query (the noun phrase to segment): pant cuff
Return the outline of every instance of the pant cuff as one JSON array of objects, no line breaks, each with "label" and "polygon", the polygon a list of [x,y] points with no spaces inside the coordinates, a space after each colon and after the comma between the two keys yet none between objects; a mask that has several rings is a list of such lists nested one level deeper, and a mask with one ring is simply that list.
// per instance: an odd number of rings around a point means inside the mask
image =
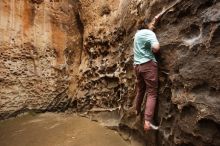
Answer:
[{"label": "pant cuff", "polygon": [[145,121],[147,121],[152,122],[152,118],[147,115],[145,115]]}]

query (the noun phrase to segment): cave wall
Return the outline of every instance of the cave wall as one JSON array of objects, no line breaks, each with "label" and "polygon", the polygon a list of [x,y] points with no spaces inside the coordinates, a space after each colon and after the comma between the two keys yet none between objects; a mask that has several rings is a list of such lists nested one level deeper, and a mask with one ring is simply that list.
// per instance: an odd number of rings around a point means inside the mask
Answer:
[{"label": "cave wall", "polygon": [[219,64],[220,55],[219,34],[219,21],[220,15],[219,11],[220,5],[219,1],[180,1],[175,7],[162,18],[158,31],[158,36],[161,42],[161,54],[160,58],[161,68],[161,76],[168,77],[165,82],[161,81],[163,87],[160,89],[159,104],[159,116],[162,121],[163,131],[162,133],[168,142],[171,138],[175,144],[182,145],[219,145],[220,125],[219,126],[220,117],[219,113],[220,109],[219,100],[219,95],[220,77],[219,73],[220,69]]},{"label": "cave wall", "polygon": [[[107,120],[114,121],[130,133],[128,139],[135,135],[142,139],[147,146],[160,145],[169,146],[173,145],[186,146],[211,145],[215,146],[220,145],[219,139],[220,131],[220,99],[219,95],[220,79],[219,69],[220,39],[220,12],[220,2],[216,0],[179,0],[175,1],[167,0],[148,0],[144,1],[136,0],[30,0],[11,1],[3,0],[0,4],[0,31],[3,35],[0,39],[1,62],[0,77],[0,114],[3,119],[28,109],[44,111],[64,111],[68,109],[89,114],[97,115],[101,112],[114,113],[114,116],[105,116]],[[135,94],[135,78],[133,70],[133,58],[132,49],[133,37],[136,31],[136,23],[141,16],[152,18],[164,8],[172,7],[162,17],[157,26],[156,33],[161,44],[161,50],[157,57],[159,64],[159,75],[160,87],[158,97],[157,111],[155,117],[156,124],[160,124],[160,130],[150,133],[144,133],[141,121],[126,111],[132,106]],[[100,121],[104,116],[95,117]],[[136,121],[138,126],[133,126]]]},{"label": "cave wall", "polygon": [[[220,125],[220,110],[219,93],[220,79],[219,56],[220,52],[219,37],[219,21],[220,15],[219,11],[220,5],[219,1],[212,0],[198,1],[185,0],[173,1],[168,0],[164,1],[157,0],[151,1],[139,1],[133,0],[125,1],[121,0],[113,8],[109,7],[110,12],[104,14],[100,12],[100,8],[103,9],[96,0],[88,4],[88,1],[82,1],[82,13],[83,22],[85,22],[84,47],[88,54],[87,65],[86,70],[82,70],[82,76],[83,80],[80,84],[80,89],[82,94],[78,94],[76,99],[84,99],[83,103],[78,102],[78,109],[90,109],[95,107],[104,108],[118,108],[122,112],[120,121],[120,125],[125,128],[131,129],[130,134],[134,133],[139,134],[146,138],[147,145],[192,145],[196,146],[201,145],[219,145]],[[164,9],[171,7],[163,16],[158,24],[156,32],[161,44],[161,50],[157,57],[159,64],[159,75],[160,86],[158,98],[158,105],[155,117],[155,122],[161,127],[159,131],[148,135],[141,130],[141,121],[139,121],[139,126],[133,126],[138,119],[127,112],[127,108],[131,107],[135,91],[135,79],[132,67],[132,39],[136,30],[135,25],[139,18],[144,15],[150,19]],[[83,13],[83,9],[88,10],[92,9],[92,13]],[[111,2],[106,0],[105,7]],[[86,100],[87,105],[83,105]],[[118,7],[117,12],[114,8]],[[90,22],[91,18],[95,21]]]},{"label": "cave wall", "polygon": [[80,28],[79,21],[78,2],[63,0],[58,0],[54,1],[48,0],[2,0],[0,3],[0,31],[1,35],[0,40],[0,103],[0,112],[1,118],[6,118],[28,109],[40,110],[40,111],[57,109],[62,110],[66,108],[71,101],[68,97],[68,85],[75,77],[76,72],[75,67],[79,65],[82,45],[82,34]]}]

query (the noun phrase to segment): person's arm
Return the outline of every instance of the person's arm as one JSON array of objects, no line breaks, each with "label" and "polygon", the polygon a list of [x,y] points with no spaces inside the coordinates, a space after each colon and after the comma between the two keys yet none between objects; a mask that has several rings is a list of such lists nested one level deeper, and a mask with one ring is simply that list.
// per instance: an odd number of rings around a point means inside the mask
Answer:
[{"label": "person's arm", "polygon": [[149,37],[150,42],[151,44],[151,48],[153,53],[157,53],[159,51],[160,47],[160,45],[155,33],[152,31],[150,36]]},{"label": "person's arm", "polygon": [[[154,39],[155,42],[153,43],[151,48],[152,48],[153,53],[157,53],[159,51],[160,47],[159,43],[155,34]],[[153,27],[154,30],[155,28],[156,23],[157,23],[164,12],[163,10],[162,12],[155,16],[151,23]]]},{"label": "person's arm", "polygon": [[155,17],[154,18],[151,22],[150,22],[154,29],[155,29],[155,26],[158,19]]},{"label": "person's arm", "polygon": [[157,53],[159,51],[160,47],[159,43],[154,43],[156,44],[153,44],[151,48],[152,48],[153,53]]},{"label": "person's arm", "polygon": [[155,28],[157,23],[164,12],[162,10],[162,12],[155,16],[152,20],[149,25],[149,29],[153,31]]}]

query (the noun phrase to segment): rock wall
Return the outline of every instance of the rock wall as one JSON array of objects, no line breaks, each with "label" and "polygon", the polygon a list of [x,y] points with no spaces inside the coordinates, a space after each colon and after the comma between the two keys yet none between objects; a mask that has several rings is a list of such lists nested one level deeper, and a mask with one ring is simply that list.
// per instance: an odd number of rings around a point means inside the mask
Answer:
[{"label": "rock wall", "polygon": [[[96,120],[102,120],[115,122],[116,124],[120,123],[120,130],[129,133],[126,139],[140,138],[147,145],[169,146],[173,145],[186,146],[215,146],[220,145],[219,137],[220,133],[220,100],[219,96],[220,82],[219,66],[220,44],[220,12],[220,2],[216,0],[179,0],[175,1],[167,0],[148,0],[144,1],[138,0],[64,0],[29,0],[11,1],[3,0],[0,4],[0,31],[4,34],[0,41],[1,60],[0,79],[0,111],[2,118],[12,116],[18,112],[28,109],[44,111],[64,111],[68,109],[89,113]],[[162,10],[169,8],[162,17],[158,24],[156,33],[161,44],[161,53],[156,55],[159,63],[159,75],[160,87],[158,97],[158,105],[155,117],[155,122],[160,125],[160,130],[149,133],[143,133],[142,121],[127,111],[132,105],[135,94],[135,78],[133,70],[132,44],[134,35],[136,31],[136,23],[141,16],[152,18]]]},{"label": "rock wall", "polygon": [[[82,19],[84,23],[85,30],[84,37],[84,48],[87,52],[88,56],[86,69],[82,71],[82,81],[80,85],[81,94],[77,94],[77,99],[84,98],[83,102],[78,102],[78,109],[90,109],[95,107],[120,109],[122,117],[119,122],[122,130],[129,132],[132,140],[133,133],[146,140],[147,145],[164,145],[168,146],[173,145],[188,146],[209,145],[219,145],[220,125],[220,106],[219,97],[220,78],[219,57],[220,53],[219,36],[219,21],[220,15],[219,11],[220,5],[219,1],[211,1],[207,0],[203,1],[195,0],[162,1],[158,0],[152,1],[138,1],[134,0],[126,1],[121,0],[115,3],[106,0],[104,4],[101,4],[97,1],[81,1],[82,5]],[[160,130],[149,134],[143,133],[141,121],[126,111],[130,107],[134,98],[135,88],[134,83],[135,79],[132,68],[132,38],[136,30],[135,25],[139,18],[144,15],[150,19],[163,10],[169,8],[165,13],[159,23],[156,32],[161,44],[161,52],[157,56],[159,64],[159,73],[160,87],[159,91],[157,112],[155,116],[155,122],[161,126]]]},{"label": "rock wall", "polygon": [[2,0],[0,3],[0,30],[1,34],[0,41],[0,89],[0,112],[1,118],[12,116],[25,110],[31,109],[43,111],[46,110],[64,110],[72,102],[68,97],[68,90],[69,82],[75,78],[76,66],[78,66],[80,62],[80,56],[82,48],[82,31],[79,16],[78,2],[63,0],[10,0]]},{"label": "rock wall", "polygon": [[158,116],[162,121],[163,132],[161,133],[167,142],[161,142],[170,144],[170,138],[175,144],[182,145],[219,145],[220,125],[220,117],[219,113],[220,109],[219,98],[220,77],[219,70],[220,72],[219,62],[220,58],[219,31],[219,22],[220,14],[218,10],[220,7],[220,3],[216,1],[180,1],[175,7],[162,18],[158,32],[158,33],[162,47],[160,59],[161,67],[161,86],[159,100],[159,111]]}]

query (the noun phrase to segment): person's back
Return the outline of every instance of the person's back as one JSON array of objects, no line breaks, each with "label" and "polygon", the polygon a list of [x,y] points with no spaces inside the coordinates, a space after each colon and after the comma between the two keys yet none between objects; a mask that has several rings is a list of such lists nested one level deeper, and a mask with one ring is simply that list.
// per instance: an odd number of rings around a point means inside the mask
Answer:
[{"label": "person's back", "polygon": [[146,29],[141,29],[140,31],[139,29],[135,35],[134,40],[134,64],[142,64],[151,60],[154,60],[152,61],[156,62],[156,60],[151,48],[153,46],[156,44],[160,44],[159,43],[154,32],[152,30]]}]

